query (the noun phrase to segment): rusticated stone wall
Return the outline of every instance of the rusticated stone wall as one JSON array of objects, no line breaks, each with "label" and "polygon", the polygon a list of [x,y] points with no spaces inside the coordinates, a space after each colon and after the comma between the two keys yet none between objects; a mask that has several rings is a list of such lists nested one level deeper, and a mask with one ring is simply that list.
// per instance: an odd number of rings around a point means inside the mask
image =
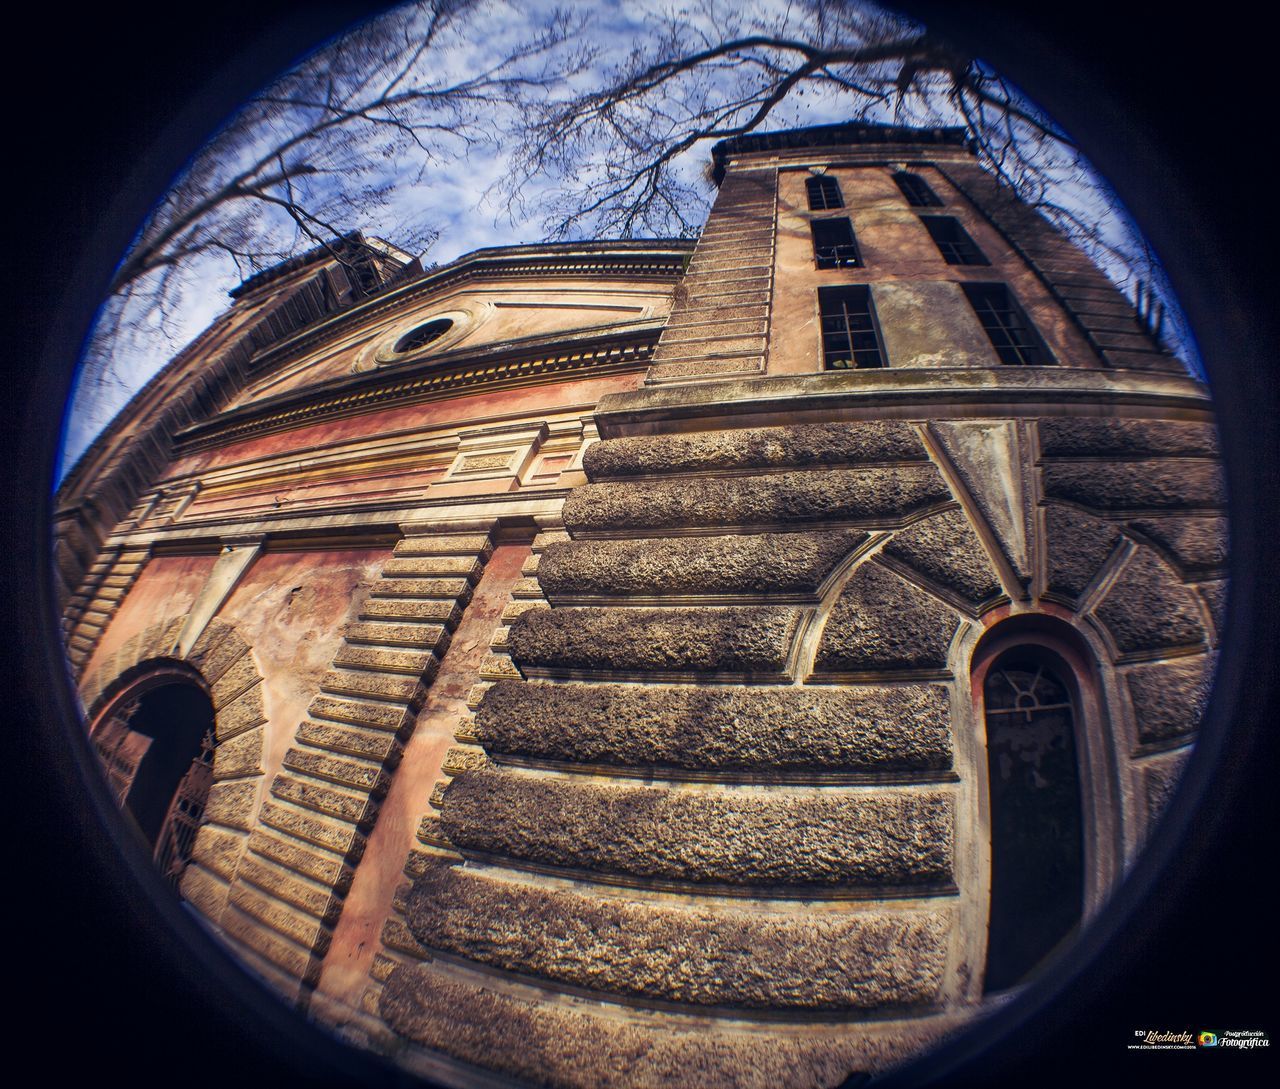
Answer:
[{"label": "rusticated stone wall", "polygon": [[[386,935],[378,1009],[410,1065],[433,1053],[542,1085],[734,1085],[835,1083],[855,1070],[881,1069],[958,1024],[979,1000],[985,912],[978,810],[980,731],[968,694],[969,659],[982,634],[1008,613],[1065,615],[1096,654],[1096,676],[1081,679],[1109,701],[1106,752],[1090,755],[1112,769],[1089,786],[1126,797],[1116,820],[1135,850],[1188,745],[1207,691],[1226,543],[1212,428],[1203,424],[1049,416],[1019,421],[906,421],[814,424],[608,439],[586,453],[587,483],[565,501],[565,535],[546,535],[499,646],[515,669],[496,661],[438,807]],[[1003,483],[982,475],[981,444],[996,435],[1025,484],[1014,512],[996,510]]]}]

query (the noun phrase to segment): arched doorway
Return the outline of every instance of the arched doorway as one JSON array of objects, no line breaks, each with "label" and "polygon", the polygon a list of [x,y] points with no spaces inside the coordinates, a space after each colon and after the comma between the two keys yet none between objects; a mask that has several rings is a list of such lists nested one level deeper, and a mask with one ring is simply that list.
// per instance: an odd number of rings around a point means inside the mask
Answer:
[{"label": "arched doorway", "polygon": [[981,685],[986,728],[991,846],[990,915],[985,984],[987,994],[1004,990],[1024,980],[1049,953],[1077,930],[1083,914],[1085,891],[1085,823],[1077,736],[1079,711],[1072,676],[1064,661],[1041,645],[1028,644],[1004,650],[987,668]]},{"label": "arched doorway", "polygon": [[197,679],[175,670],[162,670],[133,684],[112,703],[94,725],[91,736],[118,801],[147,842],[162,873],[176,889],[190,857],[212,780],[215,711],[209,696]]}]

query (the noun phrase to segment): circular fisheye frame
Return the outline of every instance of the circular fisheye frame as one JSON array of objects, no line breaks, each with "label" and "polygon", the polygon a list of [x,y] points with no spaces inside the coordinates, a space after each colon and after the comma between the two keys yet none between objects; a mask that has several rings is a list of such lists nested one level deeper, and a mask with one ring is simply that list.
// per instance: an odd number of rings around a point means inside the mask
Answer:
[{"label": "circular fisheye frame", "polygon": [[[1034,105],[976,65],[975,100],[898,125],[873,112],[793,114],[711,146],[697,240],[657,204],[630,208],[647,241],[495,245],[428,267],[405,248],[351,230],[293,254],[232,292],[232,305],[160,372],[164,383],[215,391],[194,405],[131,401],[61,481],[55,537],[64,648],[105,785],[179,901],[255,975],[316,1023],[448,1085],[484,1079],[601,1086],[670,1080],[715,1089],[751,1078],[808,1087],[895,1075],[997,1010],[1028,1009],[1097,948],[1106,915],[1153,860],[1147,848],[1218,738],[1202,725],[1224,640],[1229,532],[1217,420],[1192,336],[1160,268],[1103,185]],[[873,37],[925,109],[932,62],[880,40],[892,18],[855,8],[840,33]],[[415,14],[359,31],[400,58],[399,82],[436,79],[412,48]],[[747,71],[785,82],[789,46],[764,42]],[[1028,204],[996,178],[1020,170],[1048,196]],[[697,83],[704,50],[689,60],[691,104],[718,94],[715,77]],[[605,200],[583,164],[579,217]],[[614,91],[618,110],[645,109],[644,83]],[[814,96],[830,108],[859,83],[842,77]],[[301,97],[311,76],[292,74],[271,102]],[[465,4],[445,21],[465,41],[476,29]],[[592,125],[599,88],[574,120]],[[557,22],[538,41],[570,45]]]}]

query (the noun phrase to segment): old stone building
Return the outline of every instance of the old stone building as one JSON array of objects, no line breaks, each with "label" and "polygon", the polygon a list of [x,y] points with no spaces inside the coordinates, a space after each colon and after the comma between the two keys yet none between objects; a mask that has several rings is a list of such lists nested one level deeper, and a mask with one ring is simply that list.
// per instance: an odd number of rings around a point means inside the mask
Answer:
[{"label": "old stone building", "polygon": [[599,242],[485,249],[430,271],[383,242],[352,235],[260,275],[236,290],[232,307],[148,385],[82,459],[61,490],[56,530],[68,651],[92,736],[118,795],[182,896],[244,964],[310,1017],[445,1084],[829,1085],[908,1057],[1032,975],[1096,913],[1141,848],[1189,750],[1211,678],[1225,595],[1224,497],[1208,393],[1161,344],[1157,332],[1082,254],[978,167],[960,132],[853,125],[744,137],[714,149],[718,196],[698,241]]}]

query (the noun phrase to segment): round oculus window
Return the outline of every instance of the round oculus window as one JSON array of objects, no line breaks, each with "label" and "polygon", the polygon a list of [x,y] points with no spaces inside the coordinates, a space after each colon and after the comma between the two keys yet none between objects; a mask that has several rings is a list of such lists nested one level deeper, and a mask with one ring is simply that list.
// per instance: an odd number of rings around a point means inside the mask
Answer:
[{"label": "round oculus window", "polygon": [[400,338],[396,343],[394,353],[401,354],[419,350],[436,341],[452,328],[454,322],[448,318],[439,318],[426,323],[413,329]]}]

